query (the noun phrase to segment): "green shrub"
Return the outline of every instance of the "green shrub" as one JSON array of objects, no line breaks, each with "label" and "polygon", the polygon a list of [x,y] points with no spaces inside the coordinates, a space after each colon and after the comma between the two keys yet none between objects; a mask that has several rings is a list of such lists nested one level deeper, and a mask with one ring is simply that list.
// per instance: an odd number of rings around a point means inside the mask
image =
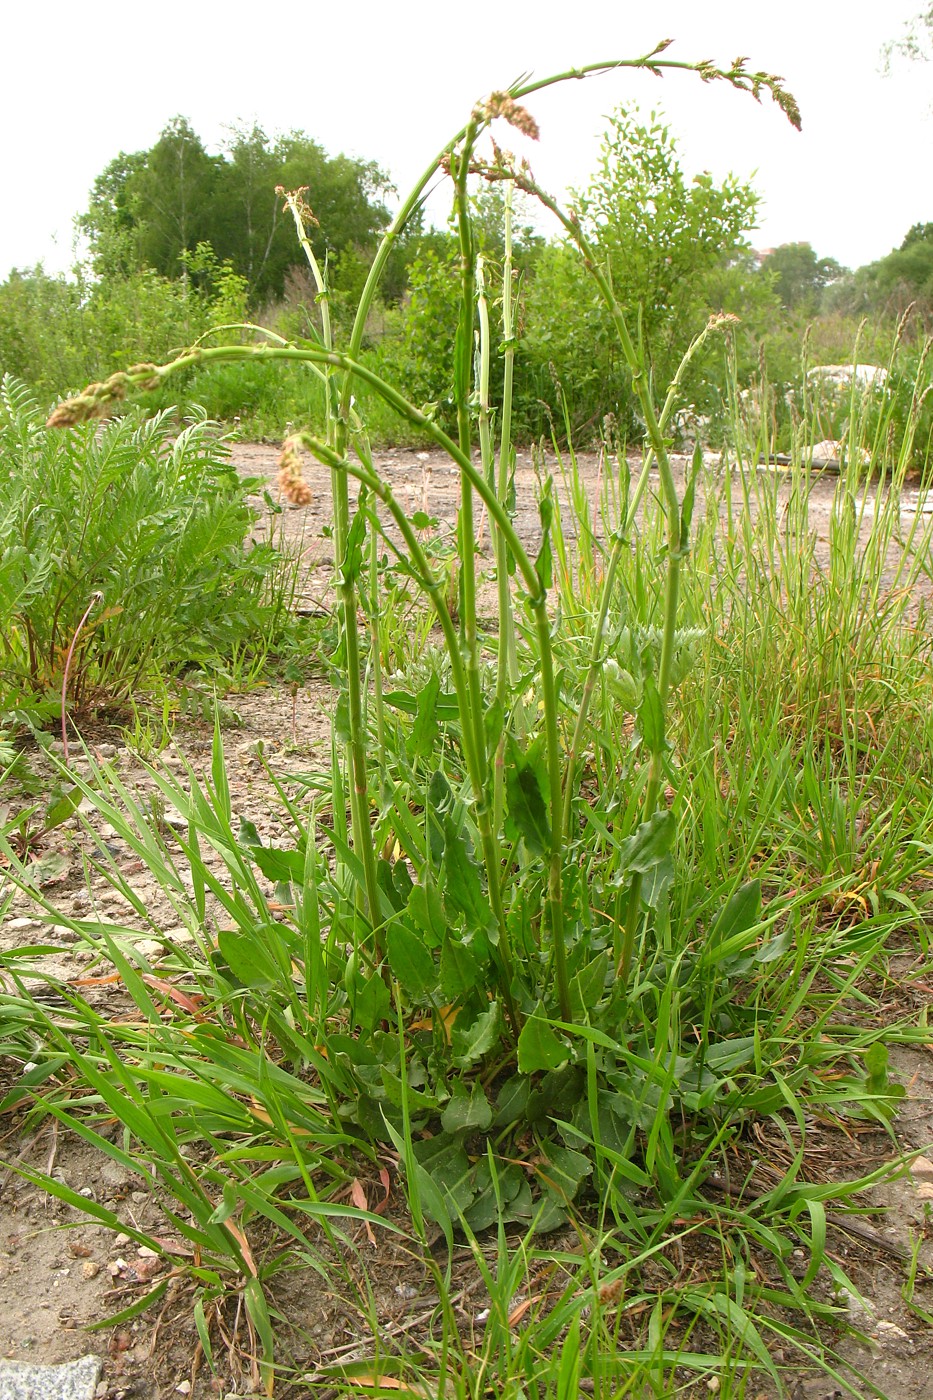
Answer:
[{"label": "green shrub", "polygon": [[269,628],[276,608],[268,587],[279,558],[273,546],[248,543],[255,513],[246,501],[251,486],[231,468],[227,448],[211,422],[195,420],[173,439],[168,414],[145,420],[136,411],[101,428],[89,425],[66,435],[47,430],[39,409],[23,384],[6,377],[0,395],[0,704],[7,708],[61,691],[68,649],[73,646],[67,694],[75,705],[119,702],[144,681],[195,664],[210,666],[211,659]]}]

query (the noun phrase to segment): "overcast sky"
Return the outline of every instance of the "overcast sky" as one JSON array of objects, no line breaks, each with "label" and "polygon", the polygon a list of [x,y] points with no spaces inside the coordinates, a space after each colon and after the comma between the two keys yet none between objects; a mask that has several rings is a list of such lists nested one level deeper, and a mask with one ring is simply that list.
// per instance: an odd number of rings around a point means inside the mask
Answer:
[{"label": "overcast sky", "polygon": [[[466,118],[475,99],[531,70],[539,77],[590,62],[637,56],[663,37],[677,40],[669,57],[728,61],[747,54],[753,66],[783,74],[803,109],[803,133],[794,132],[776,107],[677,73],[660,80],[623,71],[539,94],[529,103],[541,126],[541,146],[529,154],[536,177],[555,191],[585,184],[594,167],[603,115],[621,101],[662,109],[680,142],[686,169],[751,178],[764,199],[755,247],[806,239],[820,253],[853,267],[887,254],[915,221],[933,221],[933,65],[898,63],[891,78],[881,75],[881,45],[899,35],[922,1],[782,0],[765,6],[748,0],[537,0],[521,5],[485,0],[459,5],[439,0],[285,0],[264,4],[188,0],[119,6],[79,6],[48,1],[7,7],[3,18],[4,78],[0,93],[0,185],[5,195],[0,227],[0,280],[15,266],[65,270],[72,261],[72,218],[84,208],[93,179],[119,151],[147,149],[171,117],[185,115],[210,149],[219,150],[228,124],[257,121],[269,134],[300,128],[331,152],[375,159],[404,191]],[[440,193],[430,206],[440,223],[448,201]]]}]

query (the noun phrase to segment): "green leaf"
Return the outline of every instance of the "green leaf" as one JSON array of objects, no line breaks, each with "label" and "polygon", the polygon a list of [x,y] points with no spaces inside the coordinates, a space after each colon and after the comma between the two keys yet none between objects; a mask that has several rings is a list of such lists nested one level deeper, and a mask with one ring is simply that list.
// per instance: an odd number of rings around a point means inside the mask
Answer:
[{"label": "green leaf", "polygon": [[419,1141],[413,1143],[413,1153],[416,1161],[429,1175],[431,1180],[443,1194],[445,1201],[453,1216],[464,1210],[471,1204],[474,1193],[470,1163],[466,1152],[460,1140],[442,1135]]},{"label": "green leaf", "polygon": [[506,747],[505,776],[508,810],[506,821],[506,833],[512,839],[522,838],[529,853],[536,856],[543,856],[550,849],[551,831],[543,788],[535,765],[527,760],[514,740],[510,738]]},{"label": "green leaf", "polygon": [[503,731],[505,720],[502,704],[499,700],[495,699],[487,705],[484,711],[483,719],[487,750],[491,754],[495,753]]},{"label": "green leaf", "polygon": [[451,1002],[458,1000],[475,987],[482,979],[483,968],[468,946],[456,939],[448,936],[443,939],[440,962],[440,984],[443,997],[446,1001]]},{"label": "green leaf", "polygon": [[498,1044],[500,1032],[500,1010],[498,1001],[494,1001],[470,1023],[463,1025],[463,1016],[458,1016],[454,1024],[451,1035],[451,1049],[455,1064],[460,1068],[468,1068],[477,1062]]},{"label": "green leaf", "polygon": [[72,816],[82,800],[82,789],[74,785],[45,811],[42,832],[47,832],[62,824]]},{"label": "green leaf", "polygon": [[387,938],[387,948],[388,960],[393,974],[414,1000],[423,1001],[436,989],[437,975],[434,962],[430,952],[416,932],[398,920],[390,925]]},{"label": "green leaf", "polygon": [[579,1383],[582,1364],[582,1352],[580,1344],[580,1314],[576,1312],[566,1337],[562,1345],[557,1377],[556,1400],[578,1400],[580,1393]]},{"label": "green leaf", "polygon": [[486,1130],[492,1122],[492,1110],[481,1084],[476,1080],[469,1089],[461,1080],[454,1080],[451,1097],[441,1116],[442,1129],[451,1135],[461,1132],[481,1132]]},{"label": "green leaf", "polygon": [[253,822],[241,817],[239,825],[239,843],[248,847],[263,847],[263,842],[258,830]]},{"label": "green leaf", "polygon": [[282,973],[277,961],[260,936],[260,930],[250,933],[242,933],[229,929],[219,929],[217,939],[219,952],[237,981],[252,989],[266,991],[279,984],[282,979]]},{"label": "green leaf", "polygon": [[547,1021],[533,1014],[526,1021],[519,1036],[518,1047],[518,1066],[521,1073],[526,1074],[544,1070],[554,1070],[563,1065],[570,1057],[570,1051],[557,1037]]},{"label": "green leaf", "polygon": [[[416,696],[404,691],[390,691],[383,694],[383,702],[386,706],[416,717],[420,707],[420,696]],[[440,692],[435,699],[435,717],[441,723],[456,721],[459,716],[459,708],[456,694]]]},{"label": "green leaf", "polygon": [[303,884],[305,869],[305,853],[298,850],[286,850],[275,848],[268,848],[260,846],[250,848],[251,857],[264,876],[275,884]]},{"label": "green leaf", "polygon": [[523,1117],[528,1103],[531,1086],[528,1077],[519,1073],[510,1077],[501,1087],[497,1096],[494,1124],[497,1129],[508,1126]]},{"label": "green leaf", "polygon": [[419,695],[417,703],[417,714],[411,736],[411,752],[413,757],[427,757],[436,745],[439,733],[439,726],[437,716],[437,704],[440,692],[440,677],[435,673],[430,676],[426,685]]},{"label": "green leaf", "polygon": [[697,1062],[701,1060],[708,1071],[718,1074],[726,1074],[753,1060],[756,1051],[757,1039],[753,1035],[726,1040],[707,1047],[704,1054],[699,1050],[694,1054]]},{"label": "green leaf", "polygon": [[744,884],[732,894],[711,925],[708,936],[708,944],[715,949],[720,947],[736,937],[746,933],[758,923],[761,909],[761,880],[755,879]]},{"label": "green leaf", "polygon": [[549,477],[545,484],[538,503],[542,532],[542,541],[535,563],[535,571],[543,592],[547,592],[552,585],[553,577],[552,551],[550,534],[554,511],[553,500],[553,480]]},{"label": "green leaf", "polygon": [[[499,1164],[493,1175],[488,1158],[484,1157],[478,1162],[474,1176],[474,1184],[476,1195],[472,1204],[464,1214],[466,1222],[474,1233],[486,1229],[500,1219],[504,1223],[517,1218],[512,1207],[523,1191],[528,1191],[521,1169],[515,1163]],[[521,1198],[519,1205],[523,1214],[527,1203]]]},{"label": "green leaf", "polygon": [[379,973],[373,973],[368,977],[360,979],[356,985],[351,1003],[351,1009],[354,1024],[367,1034],[371,1034],[376,1027],[390,1015],[391,999],[388,987]]},{"label": "green leaf", "polygon": [[680,551],[685,554],[689,548],[691,526],[695,500],[696,486],[699,474],[702,468],[703,456],[701,444],[698,440],[695,445],[691,467],[684,491],[681,506],[680,543]]},{"label": "green leaf", "polygon": [[353,583],[358,579],[362,570],[364,557],[363,548],[367,532],[366,512],[358,509],[353,517],[346,541],[346,550],[344,560],[338,562],[338,569],[336,579],[338,585]]},{"label": "green leaf", "polygon": [[481,883],[479,868],[470,856],[464,836],[456,828],[450,815],[445,813],[443,818],[445,887],[445,896],[452,909],[464,915],[468,929],[494,930],[494,921],[491,908]]},{"label": "green leaf", "polygon": [[[889,1054],[886,1044],[877,1040],[865,1053],[864,1059],[867,1072],[866,1085],[869,1094],[890,1100],[891,1105],[906,1096],[906,1090],[903,1085],[891,1081],[888,1075]],[[886,1105],[881,1107],[883,1112],[894,1112],[893,1107]]]},{"label": "green leaf", "polygon": [[387,859],[379,858],[377,862],[377,882],[393,912],[398,914],[406,907],[407,899],[407,890],[404,895],[400,894],[395,882],[392,864]]},{"label": "green leaf", "polygon": [[452,1249],[453,1239],[452,1221],[443,1196],[429,1173],[417,1159],[411,1138],[404,1139],[390,1118],[385,1116],[385,1128],[400,1155],[401,1162],[409,1178],[409,1193],[442,1229],[449,1249]]},{"label": "green leaf", "polygon": [[425,942],[431,947],[439,947],[446,931],[447,925],[440,893],[434,882],[423,884],[414,884],[408,896],[407,908],[412,921],[425,936]]},{"label": "green leaf", "polygon": [[352,732],[350,720],[349,701],[347,692],[343,691],[338,695],[335,708],[333,725],[335,737],[339,743],[345,746],[351,744]]},{"label": "green leaf", "polygon": [[71,860],[63,851],[48,851],[38,859],[30,863],[25,869],[26,876],[29,884],[40,887],[55,883],[63,878],[71,870]]},{"label": "green leaf", "polygon": [[609,953],[601,953],[583,968],[570,981],[570,995],[571,1009],[575,1016],[584,1017],[596,1006],[604,993],[610,965]]},{"label": "green leaf", "polygon": [[249,1276],[244,1287],[244,1299],[248,1315],[261,1343],[260,1371],[267,1394],[272,1395],[274,1340],[272,1324],[263,1288],[258,1278]]},{"label": "green leaf", "polygon": [[84,1330],[91,1332],[111,1327],[130,1320],[140,1315],[161,1298],[167,1289],[170,1279],[166,1277],[157,1282],[154,1287],[123,1309],[103,1319],[84,1324]]},{"label": "green leaf", "polygon": [[548,1159],[536,1168],[536,1177],[546,1185],[547,1189],[565,1204],[574,1199],[584,1178],[592,1173],[592,1165],[589,1159],[582,1153],[570,1148],[559,1146],[548,1147]]},{"label": "green leaf", "polygon": [[632,835],[619,844],[619,863],[621,875],[631,872],[646,873],[661,862],[672,850],[676,833],[676,820],[671,810],[656,811],[647,822],[641,824]]},{"label": "green leaf", "polygon": [[648,672],[644,677],[642,691],[642,700],[638,712],[638,727],[641,738],[649,754],[662,754],[665,747],[665,724],[664,713],[657,687],[652,675]]}]

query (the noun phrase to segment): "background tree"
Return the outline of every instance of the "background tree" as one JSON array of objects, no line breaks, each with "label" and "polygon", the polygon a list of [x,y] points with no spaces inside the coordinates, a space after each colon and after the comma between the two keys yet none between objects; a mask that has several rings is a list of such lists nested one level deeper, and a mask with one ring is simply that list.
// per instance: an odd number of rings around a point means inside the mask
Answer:
[{"label": "background tree", "polygon": [[813,313],[818,309],[824,289],[844,275],[846,270],[833,258],[819,258],[810,244],[804,241],[782,245],[768,252],[761,262],[761,271],[772,276],[774,289],[784,309]]},{"label": "background tree", "polygon": [[[721,274],[747,252],[746,233],[754,226],[759,199],[753,188],[730,175],[718,186],[707,172],[690,179],[681,168],[676,140],[655,113],[645,125],[635,109],[619,108],[610,118],[596,172],[588,188],[575,199],[580,220],[608,270],[618,300],[637,327],[656,383],[666,384],[691,338],[701,329],[711,311],[741,309],[721,300],[739,287]],[[608,410],[618,414],[635,428],[628,371],[621,361],[609,321],[575,246],[566,241],[550,245],[540,257],[526,296],[526,337],[522,351],[532,370],[537,397],[554,403],[553,378],[573,392],[574,414],[579,422],[596,424]],[[699,392],[701,366],[697,365],[693,387]]]},{"label": "background tree", "polygon": [[199,137],[184,117],[176,117],[164,129],[158,141],[141,162],[135,163],[128,177],[125,197],[128,211],[135,224],[136,245],[141,263],[166,277],[175,277],[184,271],[183,254],[193,252],[199,243],[212,241],[220,160],[207,153]]},{"label": "background tree", "polygon": [[93,263],[101,271],[149,268],[169,278],[184,276],[197,247],[205,243],[247,283],[253,307],[282,296],[289,269],[302,261],[290,219],[283,218],[275,186],[305,187],[319,226],[309,231],[317,256],[330,258],[334,283],[349,279],[363,261],[367,264],[390,217],[383,201],[392,186],[377,164],[341,156],[331,157],[309,136],[297,131],[271,140],[259,126],[233,129],[225,154],[211,155],[184,117],[175,117],[149,151],[119,155],[96,180],[82,226],[90,240]]}]

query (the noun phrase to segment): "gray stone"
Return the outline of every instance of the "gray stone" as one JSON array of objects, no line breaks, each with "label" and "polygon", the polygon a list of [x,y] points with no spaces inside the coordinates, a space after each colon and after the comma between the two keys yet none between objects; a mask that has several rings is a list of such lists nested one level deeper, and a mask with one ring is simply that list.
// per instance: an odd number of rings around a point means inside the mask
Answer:
[{"label": "gray stone", "polygon": [[103,1364],[100,1357],[89,1355],[61,1365],[44,1365],[0,1360],[0,1400],[93,1400]]}]

